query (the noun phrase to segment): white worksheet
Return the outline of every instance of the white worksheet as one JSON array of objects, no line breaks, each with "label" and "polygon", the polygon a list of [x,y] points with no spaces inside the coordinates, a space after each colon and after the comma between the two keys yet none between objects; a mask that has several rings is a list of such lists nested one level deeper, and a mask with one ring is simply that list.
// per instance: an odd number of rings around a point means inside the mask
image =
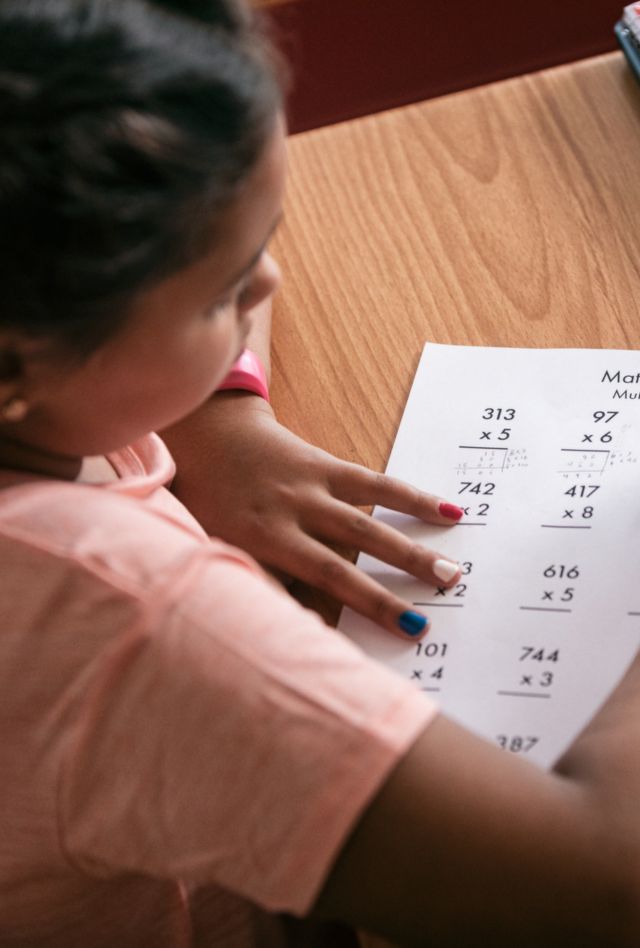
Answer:
[{"label": "white worksheet", "polygon": [[367,651],[433,697],[447,714],[491,741],[542,766],[550,767],[592,716],[627,669],[640,643],[640,352],[617,350],[537,350],[427,345],[424,350],[386,471],[466,509],[463,519],[452,527],[434,527],[378,507],[373,515],[463,566],[460,581],[450,590],[427,585],[367,555],[360,555],[359,566],[429,616],[432,628],[422,643],[403,642],[345,608],[338,627]]}]

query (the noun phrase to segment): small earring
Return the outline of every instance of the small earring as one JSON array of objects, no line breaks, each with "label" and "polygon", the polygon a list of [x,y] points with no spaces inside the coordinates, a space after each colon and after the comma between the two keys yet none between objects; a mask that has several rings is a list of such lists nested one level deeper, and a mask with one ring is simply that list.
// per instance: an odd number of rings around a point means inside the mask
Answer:
[{"label": "small earring", "polygon": [[23,420],[26,416],[29,407],[27,401],[15,395],[7,400],[0,410],[0,414],[3,420],[7,422],[18,422]]}]

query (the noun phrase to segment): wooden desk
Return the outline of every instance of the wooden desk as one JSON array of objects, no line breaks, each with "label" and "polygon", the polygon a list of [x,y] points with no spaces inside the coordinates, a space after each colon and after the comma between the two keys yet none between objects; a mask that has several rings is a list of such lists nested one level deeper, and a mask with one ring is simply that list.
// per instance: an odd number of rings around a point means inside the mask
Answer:
[{"label": "wooden desk", "polygon": [[[640,341],[640,90],[619,53],[606,56],[293,137],[290,148],[291,175],[286,217],[273,248],[285,275],[274,324],[273,399],[281,420],[302,436],[336,454],[383,471],[424,341],[512,346],[635,348]],[[338,609],[324,602],[324,615],[335,619]]]},{"label": "wooden desk", "polygon": [[[284,221],[272,247],[284,271],[284,285],[276,305],[273,354],[273,399],[280,419],[299,434],[333,453],[383,471],[424,341],[505,346],[639,347],[640,340],[640,90],[621,54],[615,53],[295,136],[290,139],[290,180]],[[315,597],[312,602],[331,621],[337,618],[337,607]]]}]

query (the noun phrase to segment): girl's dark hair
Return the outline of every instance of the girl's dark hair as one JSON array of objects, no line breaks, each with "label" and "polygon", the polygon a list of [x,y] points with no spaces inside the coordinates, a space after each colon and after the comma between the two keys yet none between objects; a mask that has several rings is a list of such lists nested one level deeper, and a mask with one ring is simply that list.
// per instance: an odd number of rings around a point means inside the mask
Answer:
[{"label": "girl's dark hair", "polygon": [[115,330],[137,292],[198,258],[214,235],[217,217],[230,203],[264,148],[281,101],[273,55],[247,6],[229,0],[0,0],[0,326],[56,339],[88,352]]}]

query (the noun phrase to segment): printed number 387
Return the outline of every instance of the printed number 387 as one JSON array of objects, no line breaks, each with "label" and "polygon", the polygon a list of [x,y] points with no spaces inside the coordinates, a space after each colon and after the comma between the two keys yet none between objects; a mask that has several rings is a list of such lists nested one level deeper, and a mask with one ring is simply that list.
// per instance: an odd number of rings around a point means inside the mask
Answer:
[{"label": "printed number 387", "polygon": [[496,739],[501,748],[512,753],[528,753],[539,741],[539,737],[514,735],[510,736],[501,734]]}]

